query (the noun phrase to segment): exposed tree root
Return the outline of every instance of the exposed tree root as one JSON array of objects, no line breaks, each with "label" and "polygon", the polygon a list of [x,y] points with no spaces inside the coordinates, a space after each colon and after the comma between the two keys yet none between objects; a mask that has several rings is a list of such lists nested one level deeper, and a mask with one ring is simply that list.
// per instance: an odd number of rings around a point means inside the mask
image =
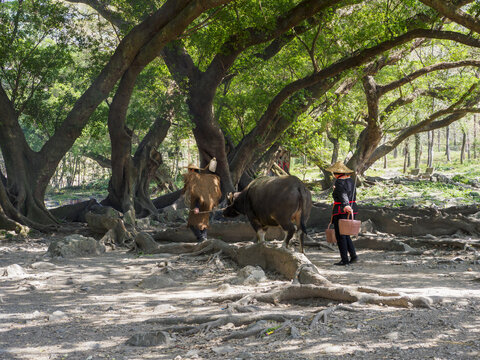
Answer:
[{"label": "exposed tree root", "polygon": [[[251,298],[264,302],[276,304],[283,301],[310,298],[321,298],[350,303],[373,304],[401,307],[430,307],[432,302],[429,298],[407,295],[385,290],[368,287],[345,286],[334,284],[321,275],[317,267],[309,261],[305,255],[282,248],[263,243],[240,247],[228,244],[220,240],[213,239],[205,241],[192,248],[190,254],[200,255],[205,253],[221,251],[241,266],[252,265],[258,265],[267,270],[272,270],[280,273],[288,279],[294,280],[294,283],[267,293],[255,294],[250,294]],[[216,298],[216,302],[228,300],[232,301],[241,299],[248,294],[235,294]]]},{"label": "exposed tree root", "polygon": [[170,317],[147,320],[148,323],[167,325],[186,324],[197,324],[197,326],[178,326],[168,327],[162,330],[165,331],[173,331],[178,332],[182,331],[189,335],[201,332],[207,332],[214,328],[222,326],[231,323],[237,327],[261,321],[267,321],[283,322],[287,320],[297,320],[301,319],[305,316],[301,314],[278,313],[280,312],[266,313],[259,312],[261,313],[239,314],[231,314],[209,315],[177,317]]},{"label": "exposed tree root", "polygon": [[312,321],[311,320],[310,329],[311,329],[315,328],[318,324],[319,320],[323,319],[322,320],[323,324],[327,324],[327,317],[333,313],[336,309],[354,312],[360,311],[360,309],[351,306],[347,306],[340,304],[338,305],[332,306],[318,312],[314,317]]},{"label": "exposed tree root", "polygon": [[480,249],[480,241],[474,241],[458,239],[452,239],[430,238],[432,239],[426,238],[421,239],[415,238],[403,240],[410,245],[418,247],[422,246],[437,247],[450,247],[460,249],[464,249],[470,246],[473,248]]},{"label": "exposed tree root", "polygon": [[[250,265],[259,265],[266,269],[274,270],[282,274],[294,282],[263,293],[252,293],[230,294],[209,299],[216,302],[229,302],[225,314],[175,317],[166,317],[148,320],[148,323],[166,326],[162,331],[171,332],[177,332],[189,335],[208,332],[214,328],[220,327],[230,323],[236,328],[248,325],[246,329],[242,328],[232,332],[220,340],[242,339],[253,336],[267,336],[289,327],[290,336],[295,338],[302,337],[292,321],[310,320],[310,330],[316,328],[321,320],[325,324],[332,313],[336,311],[360,311],[363,304],[374,304],[408,308],[413,306],[422,307],[430,307],[432,301],[428,298],[404,295],[397,292],[362,286],[345,286],[333,283],[322,276],[318,268],[308,260],[305,255],[282,248],[275,247],[270,244],[262,243],[241,247],[237,245],[231,245],[219,240],[208,240],[187,249],[184,244],[174,244],[175,254],[182,248],[186,255],[213,253],[211,260],[217,259],[220,253],[226,254],[241,266]],[[341,303],[315,312],[296,313],[279,311],[273,312],[263,310],[259,307],[250,305],[254,301],[275,304],[289,301],[310,298],[330,299]],[[161,249],[161,245],[154,249],[158,253]],[[352,305],[343,305],[348,302]]]}]

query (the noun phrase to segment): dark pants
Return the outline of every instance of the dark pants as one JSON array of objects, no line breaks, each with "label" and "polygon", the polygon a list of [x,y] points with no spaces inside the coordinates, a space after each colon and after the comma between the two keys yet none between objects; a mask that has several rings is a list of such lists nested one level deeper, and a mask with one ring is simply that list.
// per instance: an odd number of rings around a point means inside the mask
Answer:
[{"label": "dark pants", "polygon": [[196,237],[199,242],[203,241],[207,239],[207,230],[206,228],[202,230],[199,229],[191,225],[189,227],[192,231]]},{"label": "dark pants", "polygon": [[340,253],[342,261],[348,263],[349,261],[348,255],[349,253],[351,258],[356,257],[356,252],[352,241],[350,235],[340,235],[339,229],[339,225],[338,223],[339,219],[346,219],[348,214],[339,214],[334,216],[333,217],[333,221],[337,243]]}]

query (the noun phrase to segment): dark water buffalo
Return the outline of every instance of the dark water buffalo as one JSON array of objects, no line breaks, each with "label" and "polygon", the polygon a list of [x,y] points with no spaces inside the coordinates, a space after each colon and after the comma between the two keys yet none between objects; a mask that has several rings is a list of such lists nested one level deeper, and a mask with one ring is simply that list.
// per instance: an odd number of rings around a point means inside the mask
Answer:
[{"label": "dark water buffalo", "polygon": [[263,177],[255,179],[242,191],[238,193],[228,195],[229,205],[223,212],[223,215],[227,217],[233,217],[243,214],[247,216],[252,226],[257,233],[257,241],[264,241],[265,233],[269,226],[281,226],[283,230],[287,232],[283,246],[288,247],[289,241],[293,237],[294,233],[298,232],[300,236],[300,250],[303,254],[303,238],[306,231],[305,223],[307,222],[312,206],[311,193],[297,177],[293,176],[280,176],[278,177]]}]

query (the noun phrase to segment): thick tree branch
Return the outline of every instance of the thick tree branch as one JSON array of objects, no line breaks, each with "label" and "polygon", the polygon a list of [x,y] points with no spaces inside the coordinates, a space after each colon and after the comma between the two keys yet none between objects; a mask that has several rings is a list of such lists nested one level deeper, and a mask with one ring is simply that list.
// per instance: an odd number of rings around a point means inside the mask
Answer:
[{"label": "thick tree branch", "polygon": [[68,2],[75,3],[80,3],[85,4],[89,6],[95,10],[104,18],[112,24],[120,28],[126,28],[131,24],[123,19],[122,15],[109,8],[103,3],[101,1],[93,0],[67,0]]},{"label": "thick tree branch", "polygon": [[455,62],[445,62],[439,63],[425,67],[409,74],[402,78],[392,82],[386,85],[380,86],[382,85],[377,86],[378,91],[380,96],[384,94],[408,83],[419,77],[435,71],[445,70],[454,68],[461,67],[471,66],[480,67],[480,61],[471,59],[464,60]]},{"label": "thick tree branch", "polygon": [[477,18],[461,10],[460,7],[466,3],[470,2],[472,1],[466,1],[456,2],[441,0],[420,0],[421,2],[437,11],[442,15],[476,33],[480,34],[480,20]]}]

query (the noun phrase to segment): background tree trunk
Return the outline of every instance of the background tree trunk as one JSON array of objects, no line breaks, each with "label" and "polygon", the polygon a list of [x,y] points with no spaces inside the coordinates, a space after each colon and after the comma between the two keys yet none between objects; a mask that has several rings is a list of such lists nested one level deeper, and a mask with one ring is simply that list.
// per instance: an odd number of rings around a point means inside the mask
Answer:
[{"label": "background tree trunk", "polygon": [[427,167],[432,167],[433,163],[433,158],[434,140],[434,131],[429,131],[431,132],[427,132],[428,140],[428,152],[427,163]]},{"label": "background tree trunk", "polygon": [[419,168],[420,167],[421,155],[422,154],[421,137],[419,133],[415,134],[415,168]]},{"label": "background tree trunk", "polygon": [[476,159],[477,159],[477,145],[478,147],[477,140],[477,116],[475,113],[473,116],[473,158]]},{"label": "background tree trunk", "polygon": [[445,153],[447,162],[450,162],[451,158],[450,157],[450,126],[448,126],[446,127],[445,138]]},{"label": "background tree trunk", "polygon": [[404,158],[403,173],[406,173],[408,168],[410,167],[410,154],[409,143],[409,139],[408,137],[405,141],[404,150]]},{"label": "background tree trunk", "polygon": [[467,135],[464,129],[463,128],[461,129],[462,133],[462,142],[460,154],[460,163],[463,164],[464,162],[465,156],[465,152],[467,139]]}]

